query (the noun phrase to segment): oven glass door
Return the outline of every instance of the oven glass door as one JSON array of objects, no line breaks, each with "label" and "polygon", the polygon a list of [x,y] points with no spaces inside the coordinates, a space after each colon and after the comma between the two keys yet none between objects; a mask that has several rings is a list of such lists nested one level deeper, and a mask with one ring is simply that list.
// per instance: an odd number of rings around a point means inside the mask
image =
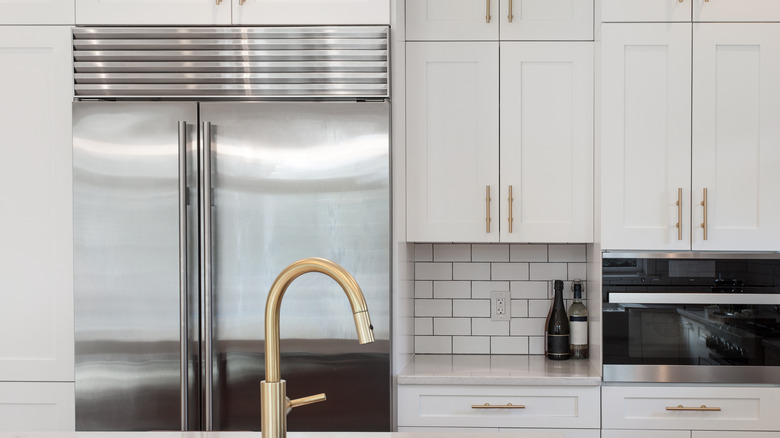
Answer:
[{"label": "oven glass door", "polygon": [[[633,381],[722,381],[723,370],[710,374],[711,368],[731,368],[730,375],[739,370],[752,374],[745,377],[729,377],[728,380],[756,379],[764,372],[780,373],[780,271],[780,259],[733,259],[605,258],[603,265],[603,328],[604,380]],[[671,377],[682,369],[687,377]]]}]

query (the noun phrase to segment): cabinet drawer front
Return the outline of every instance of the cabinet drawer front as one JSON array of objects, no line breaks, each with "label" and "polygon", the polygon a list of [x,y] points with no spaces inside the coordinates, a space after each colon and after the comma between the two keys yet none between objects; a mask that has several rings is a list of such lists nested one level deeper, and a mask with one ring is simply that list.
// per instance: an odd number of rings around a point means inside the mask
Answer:
[{"label": "cabinet drawer front", "polygon": [[399,403],[398,412],[400,426],[465,427],[480,427],[595,428],[599,427],[598,415],[599,387],[483,387],[424,385],[405,385],[398,388]]},{"label": "cabinet drawer front", "polygon": [[632,438],[691,438],[691,432],[686,430],[659,431],[641,430],[602,430],[601,438],[624,438],[629,436]]},{"label": "cabinet drawer front", "polygon": [[[657,429],[742,430],[773,430],[780,427],[780,422],[775,407],[780,399],[780,388],[709,387],[604,387],[602,390],[603,416],[603,428],[608,429]],[[718,410],[706,410],[702,407],[710,408]]]}]

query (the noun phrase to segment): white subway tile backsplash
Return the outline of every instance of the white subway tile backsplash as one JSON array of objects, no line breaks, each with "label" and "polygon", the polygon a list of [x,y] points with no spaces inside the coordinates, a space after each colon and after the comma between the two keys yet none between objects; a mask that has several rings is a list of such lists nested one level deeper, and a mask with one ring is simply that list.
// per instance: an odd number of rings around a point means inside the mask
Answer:
[{"label": "white subway tile backsplash", "polygon": [[433,260],[436,262],[467,262],[471,261],[471,245],[467,244],[433,244]]},{"label": "white subway tile backsplash", "polygon": [[548,292],[551,287],[549,282],[543,281],[530,281],[526,282],[518,281],[512,281],[510,285],[511,294],[513,299],[525,298],[530,299],[547,299],[549,294]]},{"label": "white subway tile backsplash", "polygon": [[587,252],[586,245],[580,245],[570,244],[566,245],[556,244],[548,246],[548,262],[587,262]]},{"label": "white subway tile backsplash", "polygon": [[542,336],[540,337],[529,337],[529,354],[536,355],[540,355],[544,354],[545,348],[544,341],[544,337]]},{"label": "white subway tile backsplash", "polygon": [[529,300],[517,300],[511,299],[511,316],[514,318],[523,318],[528,317],[528,308]]},{"label": "white subway tile backsplash", "polygon": [[415,281],[415,298],[423,299],[427,298],[428,299],[433,298],[433,281]]},{"label": "white subway tile backsplash", "polygon": [[472,330],[471,319],[467,318],[435,318],[433,325],[433,335],[447,335],[451,336],[458,335],[465,335],[467,336],[472,334]]},{"label": "white subway tile backsplash", "polygon": [[474,244],[472,247],[472,261],[477,262],[509,262],[509,244]]},{"label": "white subway tile backsplash", "polygon": [[415,262],[429,262],[433,261],[433,244],[415,244],[414,248],[415,254]]},{"label": "white subway tile backsplash", "polygon": [[415,318],[415,336],[426,336],[433,335],[433,318]]},{"label": "white subway tile backsplash", "polygon": [[437,299],[440,298],[471,298],[471,282],[467,281],[435,281],[433,284],[433,297]]},{"label": "white subway tile backsplash", "polygon": [[508,354],[528,354],[529,346],[528,338],[523,336],[514,336],[512,337],[491,337],[491,354],[507,355]]},{"label": "white subway tile backsplash", "polygon": [[415,280],[453,280],[453,267],[451,263],[435,263],[424,262],[420,263],[415,263]]},{"label": "white subway tile backsplash", "polygon": [[493,321],[489,318],[473,318],[471,321],[471,334],[476,336],[480,335],[501,336],[509,336],[509,321]]},{"label": "white subway tile backsplash", "polygon": [[457,280],[490,280],[490,263],[453,263],[452,275],[452,279]]},{"label": "white subway tile backsplash", "polygon": [[449,354],[453,353],[452,346],[452,337],[448,336],[415,336],[415,352],[425,354]]},{"label": "white subway tile backsplash", "polygon": [[548,252],[547,245],[525,244],[512,244],[510,247],[510,262],[548,262]]},{"label": "white subway tile backsplash", "polygon": [[510,321],[510,335],[529,336],[544,336],[544,326],[546,318],[536,318],[530,317],[528,318],[518,318]]},{"label": "white subway tile backsplash", "polygon": [[[573,279],[587,280],[587,244],[440,244],[415,244],[415,352],[421,354],[461,354],[465,355],[544,354],[544,323],[551,304],[552,292],[552,280],[564,280],[564,297],[567,307],[572,297],[571,286]],[[491,304],[490,296],[492,291],[511,291],[510,321],[494,321],[490,320]]]},{"label": "white subway tile backsplash", "polygon": [[551,307],[552,300],[528,300],[528,316],[534,318],[546,318],[548,314]]},{"label": "white subway tile backsplash", "polygon": [[583,280],[587,280],[587,263],[568,263],[568,280],[574,280],[578,279]]},{"label": "white subway tile backsplash", "polygon": [[415,317],[448,317],[452,316],[453,305],[451,300],[417,299],[415,299]]},{"label": "white subway tile backsplash", "polygon": [[452,346],[453,354],[490,354],[490,337],[466,336],[455,336],[453,339]]},{"label": "white subway tile backsplash", "polygon": [[471,281],[471,298],[478,299],[489,299],[492,291],[510,291],[510,283],[507,281]]},{"label": "white subway tile backsplash", "polygon": [[491,280],[529,280],[529,263],[491,263]]},{"label": "white subway tile backsplash", "polygon": [[452,300],[452,315],[455,317],[490,317],[490,300]]},{"label": "white subway tile backsplash", "polygon": [[566,280],[568,275],[567,265],[566,263],[530,263],[530,280]]}]

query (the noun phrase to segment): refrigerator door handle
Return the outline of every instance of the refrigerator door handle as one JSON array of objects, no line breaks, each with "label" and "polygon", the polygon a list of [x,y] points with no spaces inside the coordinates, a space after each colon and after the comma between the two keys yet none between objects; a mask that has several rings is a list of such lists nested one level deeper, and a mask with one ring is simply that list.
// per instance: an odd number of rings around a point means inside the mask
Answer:
[{"label": "refrigerator door handle", "polygon": [[188,401],[189,397],[188,390],[189,386],[188,377],[189,372],[188,361],[188,297],[187,272],[188,268],[187,221],[187,163],[186,159],[187,147],[187,130],[186,121],[178,121],[178,128],[178,169],[179,233],[179,296],[180,312],[179,316],[180,322],[180,381],[181,430],[186,431],[188,427]]},{"label": "refrigerator door handle", "polygon": [[201,222],[201,276],[202,324],[202,335],[204,364],[203,405],[203,427],[205,431],[213,431],[213,401],[212,384],[213,379],[212,308],[213,302],[211,273],[212,265],[211,255],[212,251],[211,244],[211,211],[212,201],[211,178],[211,122],[203,122],[202,127],[201,155],[200,160],[201,165],[200,176],[201,185],[200,190]]}]

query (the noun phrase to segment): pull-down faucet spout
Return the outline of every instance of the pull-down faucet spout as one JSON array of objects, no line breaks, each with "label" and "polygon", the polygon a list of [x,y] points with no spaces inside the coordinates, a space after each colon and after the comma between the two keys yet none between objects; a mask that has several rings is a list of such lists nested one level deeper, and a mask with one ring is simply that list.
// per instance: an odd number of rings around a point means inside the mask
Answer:
[{"label": "pull-down faucet spout", "polygon": [[280,312],[282,297],[289,286],[297,277],[310,272],[319,272],[332,278],[342,287],[351,305],[357,331],[359,343],[363,344],[373,342],[374,338],[367,307],[363,293],[354,278],[343,268],[334,262],[320,258],[308,258],[294,262],[282,271],[272,285],[266,302],[265,323],[265,365],[266,379],[261,382],[262,426],[262,438],[286,438],[286,414],[294,407],[326,400],[324,393],[291,401],[286,397],[286,382],[280,378],[280,329]]}]

